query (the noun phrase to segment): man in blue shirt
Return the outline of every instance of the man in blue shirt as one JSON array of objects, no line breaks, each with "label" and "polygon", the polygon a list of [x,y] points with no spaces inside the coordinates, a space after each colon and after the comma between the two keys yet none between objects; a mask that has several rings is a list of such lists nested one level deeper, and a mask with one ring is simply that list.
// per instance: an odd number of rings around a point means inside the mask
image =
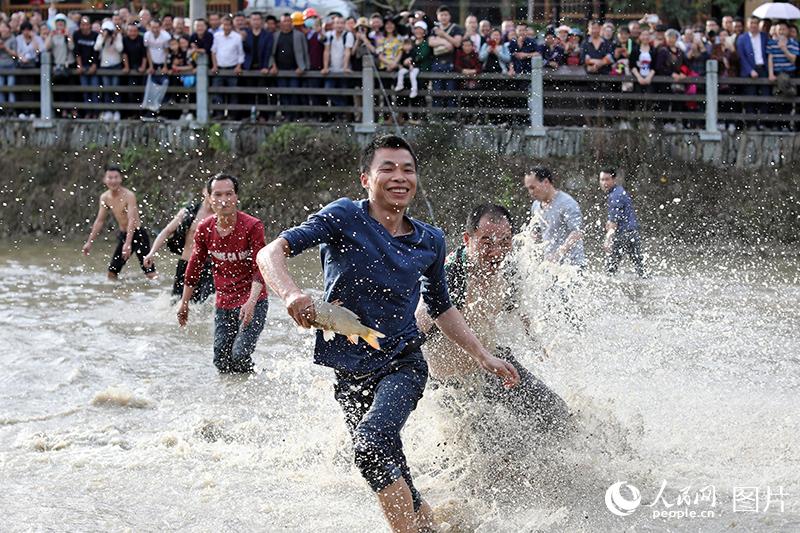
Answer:
[{"label": "man in blue shirt", "polygon": [[630,197],[623,187],[616,182],[616,171],[612,169],[607,169],[600,172],[599,181],[601,189],[607,194],[608,217],[606,224],[606,234],[603,246],[606,253],[606,269],[609,274],[616,273],[623,254],[627,254],[635,266],[636,272],[641,278],[645,276],[637,218]]},{"label": "man in blue shirt", "polygon": [[283,233],[258,254],[257,260],[267,282],[285,302],[290,316],[301,326],[310,328],[315,317],[314,301],[294,282],[287,269],[286,258],[319,244],[325,281],[325,300],[337,301],[358,315],[363,324],[384,334],[379,351],[361,343],[354,345],[338,334],[330,343],[317,331],[315,362],[335,369],[335,397],[342,407],[353,442],[355,463],[376,494],[392,531],[413,531],[432,526],[432,512],[414,487],[402,448],[400,432],[423,393],[429,370],[420,350],[421,340],[414,314],[420,294],[439,329],[473,358],[480,368],[501,377],[509,388],[519,383],[519,374],[511,364],[491,355],[481,344],[449,299],[444,271],[445,245],[442,231],[404,215],[417,190],[417,159],[411,147],[401,137],[387,136],[374,139],[362,152],[360,183],[368,192],[368,200],[339,199],[313,215],[304,223]]}]

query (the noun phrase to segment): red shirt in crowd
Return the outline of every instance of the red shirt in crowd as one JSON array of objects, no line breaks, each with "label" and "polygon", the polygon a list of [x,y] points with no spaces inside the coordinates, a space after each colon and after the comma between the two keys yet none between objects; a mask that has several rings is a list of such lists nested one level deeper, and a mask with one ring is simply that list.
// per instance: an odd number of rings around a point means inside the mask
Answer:
[{"label": "red shirt in crowd", "polygon": [[253,280],[264,286],[259,297],[259,302],[267,297],[266,285],[256,263],[256,256],[259,250],[265,246],[264,226],[260,220],[241,211],[237,211],[235,227],[231,233],[223,237],[217,231],[217,217],[213,215],[200,222],[195,233],[193,250],[185,275],[185,284],[192,286],[197,285],[204,264],[209,257],[213,264],[213,276],[216,292],[216,306],[221,309],[234,309],[243,305],[249,297]]}]

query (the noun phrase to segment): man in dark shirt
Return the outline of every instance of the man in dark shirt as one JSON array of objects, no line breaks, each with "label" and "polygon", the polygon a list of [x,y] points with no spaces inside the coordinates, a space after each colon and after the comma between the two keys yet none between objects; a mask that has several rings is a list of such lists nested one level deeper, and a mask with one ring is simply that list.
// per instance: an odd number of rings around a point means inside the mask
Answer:
[{"label": "man in dark shirt", "polygon": [[[245,56],[243,69],[247,71],[258,71],[265,76],[268,72],[269,62],[273,45],[273,35],[264,29],[264,21],[262,13],[253,11],[250,15],[250,24],[243,34],[243,45]],[[264,87],[263,79],[259,77],[248,77],[243,79],[243,85],[251,87]],[[258,105],[266,96],[261,97],[256,94],[247,96],[245,101],[253,105]]]},{"label": "man in dark shirt", "polygon": [[[138,22],[127,25],[126,34],[123,38],[123,71],[130,74],[127,78],[129,86],[136,86],[141,85],[143,79],[142,77],[147,68],[147,56],[143,38],[144,37],[140,34]],[[128,103],[137,103],[141,102],[140,94],[131,92],[126,94]]]},{"label": "man in dark shirt", "polygon": [[628,255],[633,263],[637,274],[641,277],[645,276],[639,231],[638,221],[629,195],[621,185],[617,184],[616,173],[615,169],[603,169],[599,175],[599,183],[602,190],[607,196],[608,215],[606,225],[606,234],[603,245],[606,255],[606,269],[609,274],[613,274],[617,272],[623,254]]},{"label": "man in dark shirt", "polygon": [[513,66],[513,74],[530,74],[532,70],[532,64],[531,59],[536,54],[541,54],[539,47],[535,39],[527,37],[527,27],[524,25],[519,25],[516,30],[516,38],[508,42],[508,50],[511,55],[511,62]]},{"label": "man in dark shirt", "polygon": [[[308,47],[305,36],[298,30],[294,29],[292,19],[289,14],[284,14],[280,21],[280,31],[276,33],[271,55],[271,65],[270,72],[277,75],[279,71],[294,71],[295,76],[278,76],[277,81],[277,87],[295,89],[300,87],[300,77],[308,67]],[[280,94],[280,106],[294,106],[299,105],[299,100],[293,90],[290,94]],[[288,112],[283,115],[290,120],[297,116],[297,112]]]},{"label": "man in dark shirt", "polygon": [[189,40],[191,48],[201,53],[205,53],[210,59],[211,50],[214,40],[214,36],[208,29],[208,25],[205,19],[199,19],[195,21],[194,26],[195,31],[191,35]]},{"label": "man in dark shirt", "polygon": [[549,27],[545,34],[545,40],[541,51],[543,58],[544,66],[547,68],[556,69],[565,64],[566,59],[563,45],[557,37],[554,29]]},{"label": "man in dark shirt", "polygon": [[[99,87],[99,78],[96,73],[100,60],[100,55],[99,51],[95,50],[95,44],[99,35],[91,29],[91,23],[88,17],[81,17],[80,22],[79,29],[73,34],[74,52],[76,59],[76,66],[80,79],[81,86],[86,87]],[[97,92],[84,92],[83,97],[84,103],[91,104],[97,104],[99,100]],[[87,118],[92,118],[96,117],[97,113],[96,109],[87,109],[84,116]]]},{"label": "man in dark shirt", "polygon": [[355,463],[375,493],[392,531],[427,531],[432,525],[432,512],[414,486],[403,448],[400,432],[422,396],[429,371],[420,349],[421,339],[413,312],[421,296],[438,328],[471,357],[479,368],[502,379],[508,388],[519,384],[519,376],[513,365],[490,354],[466,324],[460,312],[452,306],[447,290],[444,266],[446,251],[443,231],[406,216],[406,209],[415,196],[417,184],[417,158],[408,143],[395,135],[376,138],[362,151],[360,183],[368,192],[368,199],[354,201],[346,197],[332,202],[301,225],[285,231],[256,256],[265,280],[286,303],[288,313],[300,327],[311,327],[317,317],[313,299],[297,285],[287,269],[286,258],[320,245],[325,281],[325,301],[338,301],[356,314],[365,325],[384,333],[379,350],[362,343],[352,344],[339,334],[327,342],[318,330],[315,348],[315,363],[335,369],[335,397],[342,408],[352,438]]},{"label": "man in dark shirt", "polygon": [[589,36],[586,41],[582,44],[581,55],[581,62],[583,63],[588,74],[595,74],[606,75],[610,74],[611,66],[614,51],[611,43],[607,41],[600,35],[601,29],[601,25],[599,21],[593,21],[589,23]]}]

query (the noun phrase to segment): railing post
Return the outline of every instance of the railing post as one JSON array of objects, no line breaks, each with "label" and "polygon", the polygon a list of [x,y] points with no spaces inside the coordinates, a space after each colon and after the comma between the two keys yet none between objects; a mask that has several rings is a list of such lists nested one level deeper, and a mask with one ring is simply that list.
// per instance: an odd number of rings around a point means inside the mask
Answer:
[{"label": "railing post", "polygon": [[705,122],[705,130],[700,133],[700,139],[704,141],[721,141],[721,134],[718,128],[718,89],[719,85],[718,72],[718,61],[709,59],[706,63],[706,73],[705,77],[706,93]]},{"label": "railing post", "polygon": [[355,126],[355,132],[360,133],[373,134],[376,130],[374,119],[374,61],[371,54],[367,54],[363,56],[362,71],[362,119],[361,123]]},{"label": "railing post", "polygon": [[39,119],[34,121],[35,128],[47,128],[52,127],[53,111],[53,97],[51,75],[52,56],[46,50],[42,50],[40,56],[40,114]]},{"label": "railing post", "polygon": [[543,82],[543,58],[540,56],[534,56],[531,60],[532,64],[531,83],[529,94],[528,104],[530,115],[530,126],[526,131],[527,136],[539,137],[547,135],[544,127]]},{"label": "railing post", "polygon": [[207,125],[209,116],[208,94],[208,61],[207,54],[198,54],[196,77],[196,120],[198,125],[203,126]]}]

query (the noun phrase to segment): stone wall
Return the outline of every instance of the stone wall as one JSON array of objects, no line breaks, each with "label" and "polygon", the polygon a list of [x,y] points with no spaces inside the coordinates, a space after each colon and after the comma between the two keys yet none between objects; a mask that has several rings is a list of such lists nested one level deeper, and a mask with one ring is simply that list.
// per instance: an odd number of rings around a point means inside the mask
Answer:
[{"label": "stone wall", "polygon": [[[527,137],[524,128],[493,126],[455,126],[459,147],[478,148],[504,155],[523,154],[536,158],[564,158],[590,156],[623,147],[628,150],[642,150],[657,157],[690,162],[703,162],[719,167],[756,168],[781,168],[800,158],[800,136],[790,133],[755,132],[723,133],[720,142],[703,142],[696,131],[665,132],[649,129],[611,130],[569,127],[548,129],[544,137]],[[55,120],[49,128],[38,127],[32,121],[0,120],[0,148],[17,146],[50,147],[77,150],[89,147],[123,149],[131,147],[157,146],[178,151],[190,151],[211,146],[223,146],[233,154],[245,156],[258,150],[275,126],[245,123],[222,123],[204,128],[194,128],[185,123],[124,121],[115,123],[77,120]],[[370,136],[356,133],[351,126],[327,125],[322,128],[340,129],[343,135],[357,137],[362,143]],[[403,134],[411,138],[424,135],[429,128],[422,126],[402,127]],[[378,132],[396,132],[394,127],[382,125],[377,128]]]}]

